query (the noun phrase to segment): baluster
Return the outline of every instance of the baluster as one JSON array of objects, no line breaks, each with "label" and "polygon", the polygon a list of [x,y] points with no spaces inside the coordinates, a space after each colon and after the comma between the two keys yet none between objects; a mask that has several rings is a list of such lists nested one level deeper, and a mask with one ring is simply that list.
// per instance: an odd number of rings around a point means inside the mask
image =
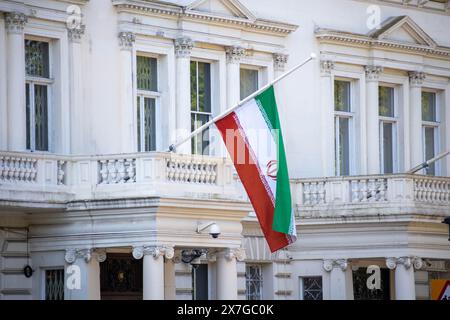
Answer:
[{"label": "baluster", "polygon": [[121,184],[124,183],[125,183],[125,178],[126,174],[125,169],[124,159],[121,159],[117,160],[117,171],[118,173],[117,182]]},{"label": "baluster", "polygon": [[325,182],[320,182],[319,189],[319,203],[321,204],[325,204]]},{"label": "baluster", "polygon": [[379,196],[380,201],[385,201],[387,200],[386,197],[387,181],[384,179],[380,179]]},{"label": "baluster", "polygon": [[304,201],[305,205],[310,205],[311,203],[311,194],[310,185],[309,183],[305,183],[303,184],[304,190]]},{"label": "baluster", "polygon": [[4,180],[5,167],[4,164],[4,157],[0,156],[0,181]]},{"label": "baluster", "polygon": [[108,182],[107,180],[108,176],[107,161],[105,160],[100,160],[100,184],[107,184]]}]

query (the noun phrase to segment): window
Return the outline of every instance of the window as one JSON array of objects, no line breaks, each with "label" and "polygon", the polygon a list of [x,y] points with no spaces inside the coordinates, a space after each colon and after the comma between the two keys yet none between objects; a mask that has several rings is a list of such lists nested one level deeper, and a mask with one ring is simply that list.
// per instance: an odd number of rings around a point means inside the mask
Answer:
[{"label": "window", "polygon": [[351,139],[353,114],[351,108],[351,82],[347,81],[336,80],[334,83],[334,98],[335,120],[335,173],[337,176],[348,175],[350,174],[350,145]]},{"label": "window", "polygon": [[[191,85],[191,130],[193,131],[209,121],[210,121],[212,115],[211,102],[211,65],[207,63],[195,61],[191,61],[190,67]],[[192,138],[192,153],[195,154],[205,155],[209,154],[210,134],[208,129]]]},{"label": "window", "polygon": [[258,70],[248,69],[242,69],[241,67],[240,72],[240,99],[242,100],[258,90]]},{"label": "window", "polygon": [[156,151],[156,113],[157,99],[159,96],[157,82],[157,60],[158,59],[144,56],[137,56],[136,64],[137,100],[137,138],[138,152]]},{"label": "window", "polygon": [[318,276],[316,277],[301,277],[300,280],[300,299],[303,300],[323,300],[323,296],[322,277]]},{"label": "window", "polygon": [[[422,119],[424,155],[424,161],[428,160],[434,157],[438,152],[438,146],[439,122],[437,106],[436,101],[436,93],[432,92],[422,92]],[[426,173],[430,175],[436,175],[436,164],[432,164],[426,169]]]},{"label": "window", "polygon": [[262,290],[263,284],[262,267],[259,265],[247,265],[246,268],[246,296],[247,300],[262,300]]},{"label": "window", "polygon": [[397,123],[395,105],[395,91],[393,87],[379,86],[379,103],[380,131],[380,156],[381,172],[385,174],[395,173],[393,172],[397,170],[397,162],[396,151],[397,147],[396,138]]},{"label": "window", "polygon": [[52,82],[50,78],[50,72],[49,43],[40,41],[29,40],[25,40],[26,92],[26,146],[28,150],[49,151],[49,93]]},{"label": "window", "polygon": [[53,270],[45,270],[45,300],[64,300],[64,269],[55,269]]}]

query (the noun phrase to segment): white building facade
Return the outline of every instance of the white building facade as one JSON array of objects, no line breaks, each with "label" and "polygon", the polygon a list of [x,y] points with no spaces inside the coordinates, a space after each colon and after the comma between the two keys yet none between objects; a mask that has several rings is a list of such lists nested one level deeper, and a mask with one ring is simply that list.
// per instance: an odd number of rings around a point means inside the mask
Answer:
[{"label": "white building facade", "polygon": [[[162,1],[146,0],[0,0],[0,299],[430,299],[431,280],[450,278],[450,247],[448,226],[441,222],[450,215],[450,156],[415,174],[405,174],[409,169],[450,148],[450,8],[448,0],[425,1],[325,0],[316,1],[198,0]],[[269,251],[254,214],[216,129],[212,128],[178,148],[176,153],[167,152],[169,146],[309,56],[313,52],[320,57],[275,86],[289,166],[298,235],[298,242],[272,255]],[[377,289],[371,290],[366,283],[372,269],[379,278]],[[213,227],[220,227],[220,236],[212,238]],[[24,275],[26,265],[32,266],[32,274]]]}]

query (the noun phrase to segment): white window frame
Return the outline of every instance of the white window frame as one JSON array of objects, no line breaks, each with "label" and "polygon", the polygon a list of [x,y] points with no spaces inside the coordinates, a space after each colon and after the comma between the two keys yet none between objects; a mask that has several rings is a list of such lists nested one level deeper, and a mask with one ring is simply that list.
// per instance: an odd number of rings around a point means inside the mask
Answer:
[{"label": "white window frame", "polygon": [[[140,152],[153,152],[157,151],[161,149],[161,139],[160,134],[162,131],[161,117],[162,117],[160,104],[161,104],[160,98],[162,94],[158,91],[150,91],[142,90],[138,89],[137,84],[137,58],[138,56],[156,59],[157,87],[158,90],[160,90],[160,60],[158,55],[151,53],[147,52],[137,51],[134,56],[136,61],[135,66],[135,76],[133,81],[135,82],[136,92],[135,105],[136,103],[135,112],[135,120],[136,124],[135,128],[135,132],[137,132],[137,128],[139,124],[137,122],[137,101],[139,97],[140,103],[139,107],[141,116],[140,131],[140,140],[139,142],[136,136],[136,150],[139,150],[139,146],[141,150]],[[144,110],[145,98],[155,99],[155,151],[145,151],[143,147],[145,146],[145,129],[143,123],[144,119],[143,115]]]},{"label": "white window frame", "polygon": [[391,123],[393,132],[392,131],[392,136],[393,140],[392,143],[393,151],[392,149],[393,155],[392,163],[393,169],[393,173],[397,173],[399,169],[399,149],[398,145],[399,111],[398,113],[399,105],[399,95],[397,86],[392,84],[380,83],[378,87],[388,87],[393,88],[394,98],[394,106],[393,104],[394,112],[394,117],[383,116],[379,115],[379,134],[380,156],[380,165],[381,173],[384,173],[384,147],[383,143],[384,139],[383,123]]},{"label": "white window frame", "polygon": [[[345,118],[349,120],[349,175],[352,175],[355,169],[355,161],[353,156],[355,153],[355,121],[356,117],[355,108],[355,98],[354,94],[355,90],[355,80],[350,78],[340,77],[337,76],[333,78],[332,90],[333,94],[332,99],[334,115],[335,132],[334,135],[334,160],[333,158],[334,166],[335,176],[341,176],[340,168],[340,164],[337,163],[338,159],[340,139],[339,138],[339,118]],[[350,106],[350,111],[336,111],[334,103],[335,99],[334,85],[335,81],[341,81],[350,83],[350,94],[349,98]]]},{"label": "white window frame", "polygon": [[[33,152],[37,151],[43,153],[50,153],[53,148],[52,133],[52,122],[53,124],[52,116],[53,112],[52,93],[54,84],[52,63],[53,59],[53,45],[51,39],[29,35],[25,35],[24,41],[28,40],[48,43],[48,58],[49,78],[45,78],[27,75],[25,69],[25,85],[29,84],[30,116],[30,128],[28,128],[30,133],[30,147],[27,151]],[[35,119],[35,86],[38,85],[47,86],[47,128],[48,150],[36,150]],[[24,55],[23,59],[25,59]]]},{"label": "white window frame", "polygon": [[[426,121],[422,120],[422,143],[423,149],[422,147],[423,157],[424,161],[429,160],[426,157],[426,149],[425,128],[433,128],[434,134],[434,152],[435,156],[440,153],[441,139],[440,135],[441,133],[441,110],[439,102],[439,91],[437,90],[423,88],[421,94],[422,98],[422,92],[434,93],[435,95],[436,121]],[[435,171],[434,176],[440,175],[441,171],[441,167],[439,161],[434,163]],[[421,107],[421,113],[422,111],[422,105]]]}]

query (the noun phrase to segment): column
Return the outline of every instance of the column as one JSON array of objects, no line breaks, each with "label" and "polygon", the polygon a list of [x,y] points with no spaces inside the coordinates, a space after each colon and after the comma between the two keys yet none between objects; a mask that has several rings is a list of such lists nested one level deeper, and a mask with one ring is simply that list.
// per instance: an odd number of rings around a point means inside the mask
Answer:
[{"label": "column", "polygon": [[65,274],[65,300],[100,300],[101,296],[100,291],[100,267],[99,263],[106,261],[106,251],[103,249],[71,249],[66,249],[65,258],[66,263]]},{"label": "column", "polygon": [[176,282],[175,267],[175,263],[173,259],[165,259],[164,264],[164,299],[167,300],[175,300],[176,298]]},{"label": "column", "polygon": [[321,73],[320,84],[320,108],[322,124],[322,129],[321,131],[323,135],[322,140],[322,168],[324,176],[334,176],[335,172],[334,163],[335,142],[334,121],[334,109],[333,86],[333,78],[331,73],[334,68],[334,62],[329,60],[320,61],[320,69]]},{"label": "column", "polygon": [[410,141],[411,145],[410,148],[411,166],[413,167],[418,165],[424,161],[422,135],[422,86],[424,81],[426,77],[425,73],[421,72],[409,72],[410,86]]},{"label": "column", "polygon": [[395,258],[391,257],[386,259],[386,264],[388,268],[395,271],[395,296],[396,300],[416,300],[415,289],[415,284],[414,269],[419,269],[423,266],[423,262],[421,258],[413,257],[405,257]]},{"label": "column", "polygon": [[217,300],[237,300],[237,271],[236,260],[243,261],[245,258],[245,251],[241,248],[228,249],[216,253],[217,279]]},{"label": "column", "polygon": [[137,134],[135,134],[134,125],[134,114],[133,85],[133,48],[135,41],[135,34],[131,32],[120,32],[118,36],[119,37],[120,53],[120,110],[121,140],[121,153],[128,153],[137,151]]},{"label": "column", "polygon": [[379,66],[365,66],[366,78],[366,114],[367,120],[366,124],[367,128],[367,166],[368,174],[380,174],[380,157],[379,124],[379,75],[383,70],[383,68]]},{"label": "column", "polygon": [[25,84],[25,60],[24,37],[24,28],[28,18],[23,13],[14,12],[5,14],[6,29],[8,34],[7,39],[7,76],[8,78],[7,85],[8,131],[8,150],[13,151],[22,151],[26,150],[26,129]]},{"label": "column", "polygon": [[239,103],[240,99],[240,62],[243,56],[244,57],[246,52],[244,48],[238,46],[226,47],[227,66],[226,71],[227,69],[227,109]]},{"label": "column", "polygon": [[133,256],[135,259],[139,259],[143,258],[143,300],[163,300],[165,297],[165,293],[164,256],[168,259],[172,259],[174,255],[174,249],[170,246],[142,246],[133,248]]},{"label": "column", "polygon": [[[193,41],[187,37],[181,37],[176,39],[174,43],[175,47],[176,63],[176,131],[177,142],[189,135],[191,131],[191,116],[190,112],[191,104],[190,100],[191,96],[190,89],[190,59],[191,51],[194,45]],[[191,153],[191,141],[187,141],[187,142],[179,146],[177,150],[178,153],[189,154]]]},{"label": "column", "polygon": [[285,71],[285,67],[287,63],[288,59],[289,56],[287,54],[279,53],[275,53],[273,54],[274,66],[274,77],[277,78],[282,75]]},{"label": "column", "polygon": [[86,119],[84,104],[82,66],[81,39],[85,31],[85,25],[81,25],[77,27],[68,29],[69,46],[70,68],[70,138],[71,144],[70,148],[71,154],[85,154],[85,144],[88,140],[85,134],[88,128],[84,127]]},{"label": "column", "polygon": [[352,272],[351,268],[348,268],[348,261],[345,259],[339,259],[335,260],[325,260],[323,266],[324,270],[330,273],[330,300],[353,300],[353,285]]}]

